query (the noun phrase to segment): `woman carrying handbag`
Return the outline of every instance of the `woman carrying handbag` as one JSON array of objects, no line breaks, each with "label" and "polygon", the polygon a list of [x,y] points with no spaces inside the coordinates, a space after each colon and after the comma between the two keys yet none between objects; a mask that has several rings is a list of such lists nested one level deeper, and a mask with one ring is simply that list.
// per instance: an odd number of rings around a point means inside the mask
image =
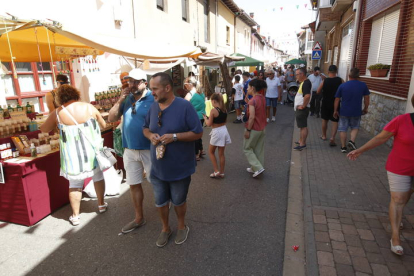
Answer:
[{"label": "woman carrying handbag", "polygon": [[96,155],[98,151],[103,149],[103,140],[101,136],[100,127],[104,128],[106,124],[99,112],[93,105],[86,103],[80,101],[80,92],[75,88],[69,85],[63,85],[58,89],[57,98],[58,102],[61,106],[51,113],[45,122],[39,129],[43,132],[49,132],[55,128],[57,123],[60,134],[60,152],[61,166],[60,175],[69,180],[69,197],[72,213],[69,220],[74,226],[79,225],[80,221],[79,213],[83,187],[85,179],[91,177],[93,179],[98,199],[98,209],[101,214],[107,210],[108,204],[104,202],[105,184],[103,173],[98,164]]}]

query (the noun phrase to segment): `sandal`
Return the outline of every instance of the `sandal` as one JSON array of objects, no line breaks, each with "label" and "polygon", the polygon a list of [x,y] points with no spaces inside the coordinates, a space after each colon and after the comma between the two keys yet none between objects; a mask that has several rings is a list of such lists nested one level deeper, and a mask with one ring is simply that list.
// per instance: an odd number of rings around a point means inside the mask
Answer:
[{"label": "sandal", "polygon": [[393,246],[392,242],[392,238],[390,241],[391,245],[391,251],[396,254],[401,256],[405,253],[404,252],[403,248],[399,245]]},{"label": "sandal", "polygon": [[79,215],[75,217],[71,216],[69,217],[69,221],[71,222],[73,226],[76,226],[80,224],[80,217]]},{"label": "sandal", "polygon": [[224,178],[225,176],[224,172],[223,174],[219,174],[220,179],[221,178]]},{"label": "sandal", "polygon": [[214,173],[210,174],[210,178],[217,178],[221,175],[220,174],[219,172],[212,172]]},{"label": "sandal", "polygon": [[324,139],[323,136],[320,136],[319,138],[324,141],[325,141],[327,140],[326,136]]},{"label": "sandal", "polygon": [[404,229],[403,221],[402,223],[401,221],[399,229],[402,230]]},{"label": "sandal", "polygon": [[198,156],[196,156],[196,161],[201,161],[201,158]]},{"label": "sandal", "polygon": [[108,207],[108,203],[106,202],[105,201],[104,205],[98,205],[99,212],[102,213],[106,212]]},{"label": "sandal", "polygon": [[333,147],[338,145],[332,140],[330,140],[329,146]]}]

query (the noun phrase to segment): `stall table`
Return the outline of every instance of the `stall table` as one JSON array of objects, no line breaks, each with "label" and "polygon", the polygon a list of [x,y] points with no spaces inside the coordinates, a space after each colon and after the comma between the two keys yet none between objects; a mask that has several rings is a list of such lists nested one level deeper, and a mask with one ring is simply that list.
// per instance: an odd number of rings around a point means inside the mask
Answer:
[{"label": "stall table", "polygon": [[[69,184],[67,180],[60,176],[60,157],[59,150],[26,162],[17,164],[5,162],[3,166],[4,170],[5,184],[0,184],[0,220],[29,226],[33,225],[56,210],[69,202],[68,194],[69,188]],[[102,134],[104,141],[104,145],[113,148],[113,132],[110,131]],[[117,169],[123,169],[123,165],[122,158],[118,158]],[[37,136],[37,132],[26,133],[29,139]],[[2,138],[0,143],[7,143],[9,138]]]}]

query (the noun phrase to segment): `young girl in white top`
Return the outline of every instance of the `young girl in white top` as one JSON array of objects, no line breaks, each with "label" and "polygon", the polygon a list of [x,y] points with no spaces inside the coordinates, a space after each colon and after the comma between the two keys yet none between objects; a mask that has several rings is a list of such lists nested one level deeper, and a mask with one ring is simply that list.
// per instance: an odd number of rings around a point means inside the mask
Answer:
[{"label": "young girl in white top", "polygon": [[[231,139],[226,126],[227,112],[222,95],[218,93],[214,93],[211,97],[211,101],[213,108],[210,113],[208,117],[204,114],[203,115],[207,126],[212,126],[212,130],[210,134],[211,137],[209,149],[209,155],[213,165],[214,171],[210,176],[212,178],[224,178],[225,157],[224,152],[226,145],[231,143]],[[219,159],[220,163],[220,168],[219,168],[215,154],[216,148],[218,148]]]}]

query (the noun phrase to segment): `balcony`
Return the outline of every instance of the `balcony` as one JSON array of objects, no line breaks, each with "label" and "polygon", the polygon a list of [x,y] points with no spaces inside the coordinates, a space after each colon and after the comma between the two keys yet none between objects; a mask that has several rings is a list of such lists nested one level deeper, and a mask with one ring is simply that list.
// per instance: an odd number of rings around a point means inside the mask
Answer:
[{"label": "balcony", "polygon": [[336,12],[340,11],[342,12],[346,11],[349,7],[349,6],[353,4],[354,0],[330,0],[331,2],[331,8],[332,12]]},{"label": "balcony", "polygon": [[342,12],[343,11],[340,11],[332,12],[330,5],[329,7],[323,8],[319,8],[318,11],[316,23],[316,31],[328,31],[332,29],[335,25],[335,24],[341,20]]}]

